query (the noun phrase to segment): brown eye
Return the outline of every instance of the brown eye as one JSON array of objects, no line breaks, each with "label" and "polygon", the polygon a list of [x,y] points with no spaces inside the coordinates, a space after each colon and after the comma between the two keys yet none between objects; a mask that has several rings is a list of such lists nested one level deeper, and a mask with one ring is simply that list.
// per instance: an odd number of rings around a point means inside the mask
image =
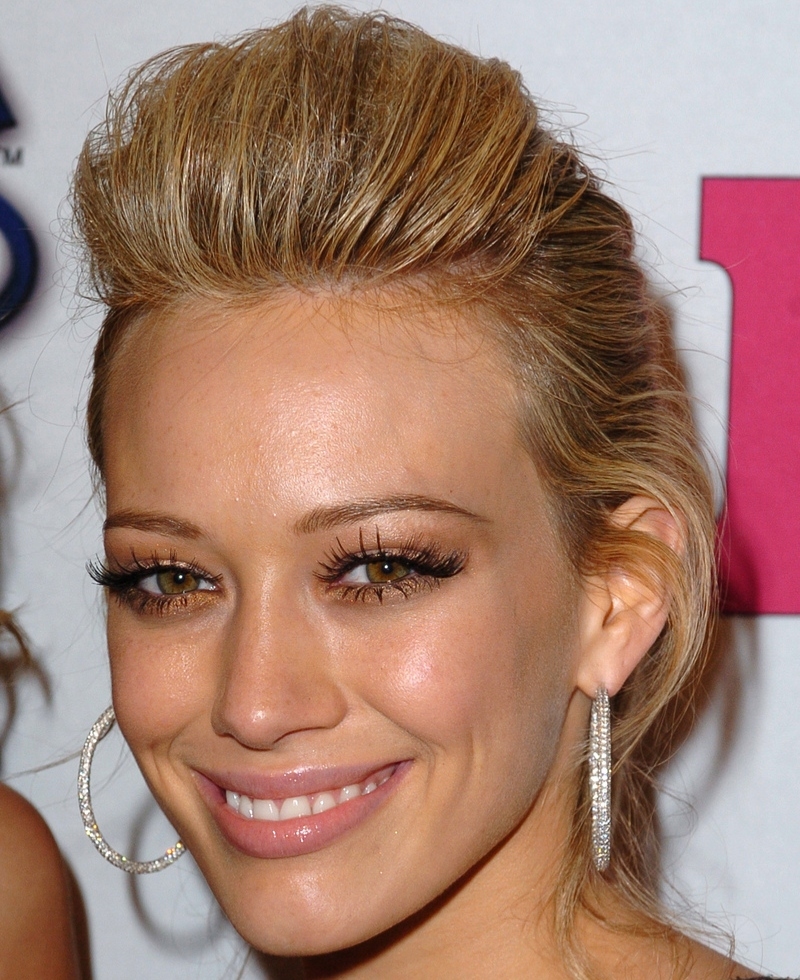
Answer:
[{"label": "brown eye", "polygon": [[408,567],[404,564],[400,562],[386,559],[365,563],[364,568],[367,580],[373,584],[377,584],[394,582],[407,577],[410,573]]},{"label": "brown eye", "polygon": [[156,588],[151,591],[167,595],[176,595],[196,591],[201,587],[200,579],[190,571],[177,568],[163,570],[152,576]]}]

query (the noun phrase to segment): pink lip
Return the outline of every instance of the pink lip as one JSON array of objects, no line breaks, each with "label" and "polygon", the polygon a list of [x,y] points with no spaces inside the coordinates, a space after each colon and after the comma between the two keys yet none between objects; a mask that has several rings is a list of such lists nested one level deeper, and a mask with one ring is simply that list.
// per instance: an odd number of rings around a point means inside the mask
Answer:
[{"label": "pink lip", "polygon": [[311,795],[363,782],[394,762],[382,762],[369,764],[331,767],[299,768],[279,773],[267,774],[237,770],[203,769],[198,771],[223,791],[230,790],[258,799],[284,799],[291,796]]},{"label": "pink lip", "polygon": [[271,776],[230,772],[210,774],[195,772],[200,792],[221,832],[229,844],[247,856],[265,859],[296,857],[322,849],[367,819],[394,791],[410,766],[410,762],[399,762],[388,780],[367,795],[362,795],[316,815],[274,822],[245,818],[226,804],[225,790],[230,789],[258,799],[284,799],[291,796],[310,795],[361,782],[387,766],[351,767],[338,767],[334,769],[302,770]]}]

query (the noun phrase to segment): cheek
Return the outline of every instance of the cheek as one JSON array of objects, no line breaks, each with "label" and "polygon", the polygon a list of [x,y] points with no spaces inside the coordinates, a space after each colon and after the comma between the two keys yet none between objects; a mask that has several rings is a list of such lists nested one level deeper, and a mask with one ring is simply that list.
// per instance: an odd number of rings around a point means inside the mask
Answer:
[{"label": "cheek", "polygon": [[201,633],[170,636],[170,631],[162,628],[147,628],[135,623],[126,611],[114,606],[112,601],[108,614],[108,643],[114,708],[120,728],[134,752],[153,747],[161,741],[174,737],[200,709],[207,689],[213,684],[208,667],[209,661],[206,638]]},{"label": "cheek", "polygon": [[559,603],[517,615],[513,600],[459,603],[432,617],[409,617],[373,636],[359,673],[367,681],[366,700],[395,723],[433,749],[447,750],[460,743],[465,752],[499,758],[522,751],[529,752],[557,737],[568,696],[568,630],[564,628]]}]

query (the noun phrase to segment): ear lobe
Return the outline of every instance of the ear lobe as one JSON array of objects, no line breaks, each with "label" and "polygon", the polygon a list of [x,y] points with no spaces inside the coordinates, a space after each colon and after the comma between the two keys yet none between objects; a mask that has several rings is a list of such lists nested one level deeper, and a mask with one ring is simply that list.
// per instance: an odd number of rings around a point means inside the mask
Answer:
[{"label": "ear lobe", "polygon": [[[581,650],[575,684],[589,697],[594,698],[599,687],[605,687],[611,697],[616,694],[659,636],[669,614],[670,600],[665,583],[659,581],[654,562],[650,579],[635,568],[618,565],[585,580],[580,620]],[[679,555],[684,545],[683,530],[676,518],[654,500],[643,496],[631,497],[615,511],[612,520],[621,527],[649,534]]]}]

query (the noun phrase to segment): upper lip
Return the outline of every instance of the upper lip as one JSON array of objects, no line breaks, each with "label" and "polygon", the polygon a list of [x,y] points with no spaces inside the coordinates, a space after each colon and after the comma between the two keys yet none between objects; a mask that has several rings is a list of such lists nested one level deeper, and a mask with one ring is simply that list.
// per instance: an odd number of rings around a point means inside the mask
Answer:
[{"label": "upper lip", "polygon": [[341,766],[321,767],[303,767],[276,773],[263,773],[250,770],[226,769],[197,769],[199,773],[222,789],[241,793],[255,799],[283,799],[296,796],[310,795],[364,782],[371,776],[393,766],[398,767],[403,759]]}]

